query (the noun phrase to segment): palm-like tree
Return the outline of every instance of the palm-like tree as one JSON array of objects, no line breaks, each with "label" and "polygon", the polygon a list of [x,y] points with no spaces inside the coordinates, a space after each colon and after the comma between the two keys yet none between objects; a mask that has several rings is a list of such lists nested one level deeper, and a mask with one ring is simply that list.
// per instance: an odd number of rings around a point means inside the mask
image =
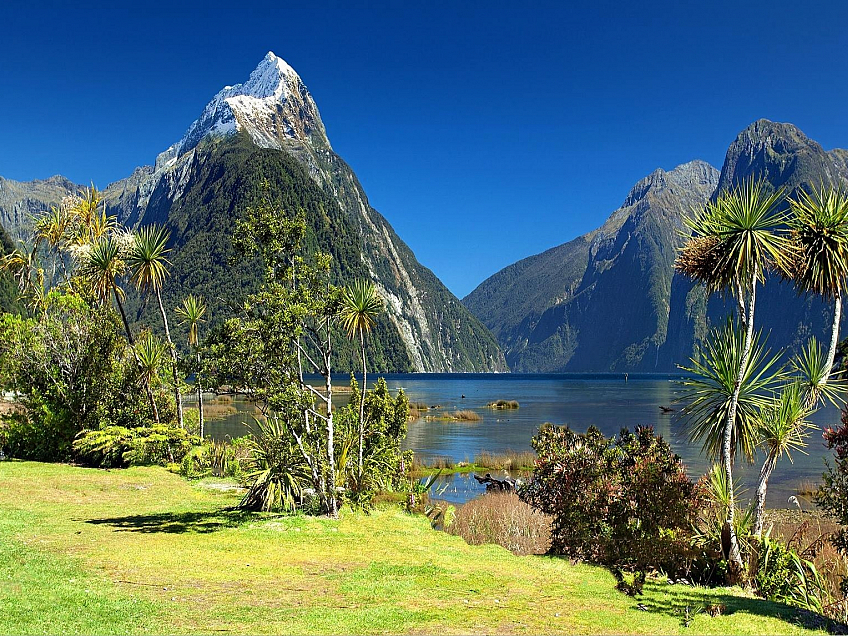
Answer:
[{"label": "palm-like tree", "polygon": [[168,262],[166,255],[170,250],[166,247],[170,232],[161,226],[150,225],[140,229],[131,245],[127,258],[133,284],[141,291],[155,293],[162,318],[166,337],[172,360],[173,387],[176,402],[179,426],[184,428],[181,394],[177,372],[177,359],[176,350],[171,339],[168,322],[161,297],[161,289],[168,275]]},{"label": "palm-like tree", "polygon": [[834,316],[825,374],[821,379],[822,386],[826,384],[830,375],[837,347],[843,295],[848,271],[848,194],[841,188],[821,185],[810,193],[801,189],[797,199],[790,199],[791,213],[788,220],[793,248],[792,257],[787,262],[786,273],[795,283],[799,292],[817,294],[834,303]]},{"label": "palm-like tree", "polygon": [[760,443],[767,455],[761,470],[757,490],[757,496],[753,527],[753,534],[759,538],[763,530],[765,503],[768,481],[778,460],[785,453],[791,462],[791,451],[801,451],[805,444],[805,438],[813,426],[807,421],[814,409],[809,406],[804,394],[804,388],[800,382],[791,382],[779,394],[775,396],[767,407],[761,410],[758,425],[758,433],[761,439]]},{"label": "palm-like tree", "polygon": [[198,325],[203,321],[207,308],[202,299],[191,294],[183,300],[182,305],[176,309],[177,314],[183,319],[180,323],[182,325],[187,324],[189,329],[188,338],[189,345],[195,348],[197,363],[196,387],[198,403],[200,434],[202,440],[204,436],[204,421],[202,397],[202,386],[200,380],[200,359]]},{"label": "palm-like tree", "polygon": [[57,259],[61,265],[65,280],[67,281],[68,274],[64,259],[63,251],[73,224],[73,217],[69,211],[68,205],[63,204],[59,206],[52,206],[48,212],[44,214],[36,221],[35,228],[36,242],[45,241],[54,257],[52,276],[54,279]]},{"label": "palm-like tree", "polygon": [[359,476],[362,476],[363,467],[364,423],[364,404],[367,385],[367,376],[365,342],[364,333],[370,331],[375,324],[377,315],[382,311],[382,300],[373,283],[359,279],[351,286],[344,289],[340,314],[341,323],[351,340],[358,336],[360,344],[363,374],[363,383],[360,400],[359,427],[359,452],[358,461]]},{"label": "palm-like tree", "polygon": [[164,346],[150,332],[145,331],[139,338],[134,347],[135,354],[142,371],[142,375],[147,391],[156,424],[160,422],[158,410],[151,387],[154,379],[157,375],[165,355]]},{"label": "palm-like tree", "polygon": [[130,329],[122,302],[125,293],[117,283],[126,270],[126,266],[119,243],[112,237],[107,235],[91,245],[82,264],[82,274],[89,282],[93,291],[101,302],[108,303],[111,295],[113,295],[121,316],[130,345],[134,345],[134,339]]},{"label": "palm-like tree", "polygon": [[[790,246],[781,229],[786,221],[786,215],[779,210],[778,205],[784,195],[781,189],[768,195],[763,181],[748,180],[731,190],[723,193],[686,222],[692,233],[676,261],[676,268],[705,285],[709,292],[722,291],[732,294],[737,302],[740,321],[745,331],[736,377],[723,432],[721,456],[732,504],[733,496],[732,465],[732,442],[739,396],[751,351],[754,331],[754,314],[757,283],[763,281],[766,270],[781,266]],[[744,575],[744,567],[734,527],[735,504],[727,508],[728,517],[725,523],[725,531],[730,540],[731,579],[738,580]]]},{"label": "palm-like tree", "polygon": [[[682,412],[686,420],[690,441],[701,443],[703,452],[712,459],[722,458],[724,435],[727,419],[732,405],[743,347],[744,334],[729,319],[722,328],[713,330],[691,359],[691,366],[680,368],[693,376],[682,381],[683,390],[679,399],[686,404]],[[770,357],[758,333],[754,335],[751,351],[745,364],[737,397],[734,425],[731,431],[731,459],[740,454],[749,462],[754,462],[757,451],[759,412],[768,405],[768,392],[775,389],[785,376],[776,366],[780,354]]]},{"label": "palm-like tree", "polygon": [[93,185],[89,188],[85,188],[69,203],[68,212],[72,219],[70,228],[71,234],[69,241],[72,245],[79,246],[95,243],[118,228],[115,217],[107,215],[102,205],[102,196]]}]

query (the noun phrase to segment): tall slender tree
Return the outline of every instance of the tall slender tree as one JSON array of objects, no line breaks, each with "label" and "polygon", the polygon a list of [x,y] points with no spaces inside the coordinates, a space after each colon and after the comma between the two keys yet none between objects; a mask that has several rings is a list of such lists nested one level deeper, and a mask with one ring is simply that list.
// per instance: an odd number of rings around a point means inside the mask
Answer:
[{"label": "tall slender tree", "polygon": [[758,431],[766,457],[760,472],[756,494],[756,503],[752,533],[759,538],[763,529],[765,514],[765,505],[768,481],[779,459],[785,454],[791,459],[791,451],[801,451],[806,444],[805,438],[812,426],[808,419],[814,409],[809,406],[801,382],[792,382],[785,387],[774,397],[769,405],[761,410],[758,425]]},{"label": "tall slender tree", "polygon": [[382,300],[373,283],[359,279],[352,285],[343,290],[340,316],[341,322],[349,338],[353,339],[358,337],[360,345],[363,379],[362,391],[360,395],[359,424],[358,474],[361,480],[363,470],[363,454],[365,423],[365,396],[367,388],[367,372],[365,338],[365,333],[370,331],[376,323],[376,317],[382,310]]},{"label": "tall slender tree", "polygon": [[158,409],[151,388],[154,380],[157,376],[165,354],[164,347],[159,340],[148,331],[144,331],[134,346],[135,353],[141,367],[144,380],[148,389],[148,396],[156,424],[160,423],[160,419]]},{"label": "tall slender tree", "polygon": [[195,383],[198,403],[200,434],[202,440],[204,436],[204,420],[202,394],[202,386],[200,376],[200,363],[199,334],[198,325],[203,321],[207,308],[202,299],[191,294],[183,300],[181,306],[176,309],[177,314],[182,318],[181,325],[187,324],[189,329],[188,338],[188,344],[195,349],[197,367]]},{"label": "tall slender tree", "polygon": [[767,194],[765,182],[751,179],[722,194],[685,222],[693,234],[682,249],[676,264],[677,269],[704,284],[709,292],[722,291],[735,297],[741,325],[745,334],[736,377],[723,432],[721,456],[730,498],[723,532],[729,539],[729,560],[731,564],[731,581],[738,582],[744,581],[745,569],[734,525],[735,506],[732,473],[732,444],[739,394],[750,355],[754,331],[754,315],[757,284],[763,281],[766,270],[783,266],[783,258],[791,246],[783,230],[787,215],[778,207],[783,198],[783,189]]},{"label": "tall slender tree", "polygon": [[786,260],[786,275],[794,281],[799,293],[815,293],[834,303],[834,313],[830,341],[824,375],[819,380],[825,386],[830,377],[837,348],[843,296],[848,275],[848,194],[842,188],[821,184],[810,192],[800,190],[796,198],[790,199],[791,213],[788,220],[791,242],[794,249],[790,252],[791,258]]},{"label": "tall slender tree", "polygon": [[170,251],[167,247],[169,232],[161,226],[149,225],[140,229],[130,247],[126,260],[131,273],[131,281],[141,292],[153,292],[157,300],[172,361],[173,388],[176,404],[179,426],[184,427],[182,403],[177,367],[178,367],[176,349],[171,338],[167,317],[161,297],[161,289],[168,275],[168,261],[165,255]]}]

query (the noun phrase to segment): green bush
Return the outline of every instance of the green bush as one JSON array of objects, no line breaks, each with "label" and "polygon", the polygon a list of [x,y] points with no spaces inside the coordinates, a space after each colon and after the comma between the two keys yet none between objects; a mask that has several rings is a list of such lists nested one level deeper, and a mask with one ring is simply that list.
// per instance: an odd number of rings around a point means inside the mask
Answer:
[{"label": "green bush", "polygon": [[825,584],[813,563],[801,557],[787,545],[766,535],[760,541],[757,563],[757,570],[754,578],[757,591],[763,597],[773,601],[782,602],[813,611],[821,613],[827,594]]},{"label": "green bush", "polygon": [[[590,427],[586,434],[578,434],[565,427],[544,425],[531,443],[538,456],[532,480],[519,491],[520,498],[553,518],[550,553],[593,561],[607,566],[618,582],[617,588],[631,594],[640,594],[647,571],[659,568],[674,576],[682,571],[691,557],[691,528],[704,499],[701,488],[689,480],[680,459],[663,439],[655,436],[651,427],[637,427],[633,433],[624,428],[618,437],[607,438],[596,428]],[[633,573],[633,584],[625,582],[625,572]]]},{"label": "green bush", "polygon": [[248,438],[244,437],[229,441],[208,441],[201,445],[193,448],[184,456],[181,462],[179,473],[188,478],[198,478],[210,476],[227,477],[238,479],[243,478],[243,471],[242,464],[248,462],[250,444]]},{"label": "green bush", "polygon": [[199,441],[199,437],[191,435],[183,429],[161,425],[131,428],[113,426],[98,430],[82,432],[73,443],[73,452],[76,460],[87,465],[106,468],[156,464],[164,466],[182,462],[184,458]]},{"label": "green bush", "polygon": [[[24,318],[7,314],[0,315],[0,383],[21,395],[23,415],[6,416],[9,454],[17,458],[44,461],[71,460],[73,440],[83,430],[99,430],[114,426],[133,428],[151,423],[151,408],[145,394],[141,375],[114,311],[77,290],[62,292],[54,290],[48,294],[44,313],[37,318]],[[166,421],[173,417],[172,401],[164,394],[163,387],[154,387],[160,412]]]}]

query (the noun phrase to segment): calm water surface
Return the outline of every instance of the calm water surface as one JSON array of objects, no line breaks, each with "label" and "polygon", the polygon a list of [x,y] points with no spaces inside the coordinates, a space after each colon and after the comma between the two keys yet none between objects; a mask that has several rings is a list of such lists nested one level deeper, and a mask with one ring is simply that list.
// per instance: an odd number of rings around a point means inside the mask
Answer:
[{"label": "calm water surface", "polygon": [[[423,417],[411,423],[404,446],[426,459],[445,457],[458,461],[471,461],[482,451],[529,450],[531,438],[543,422],[568,425],[581,433],[593,424],[608,436],[627,426],[650,425],[667,440],[684,461],[691,477],[699,477],[709,468],[709,462],[701,455],[700,446],[688,443],[677,412],[680,406],[674,402],[681,389],[675,382],[680,376],[630,373],[626,382],[623,374],[563,374],[549,375],[497,374],[404,374],[382,376],[393,391],[403,388],[411,401],[441,407],[428,414],[473,409],[483,418],[476,422],[426,421]],[[816,412],[812,420],[820,427],[809,435],[807,454],[793,453],[794,464],[783,458],[770,479],[767,504],[771,507],[785,507],[787,499],[802,482],[820,482],[825,458],[831,456],[821,439],[821,428],[839,424],[839,411],[832,406]],[[209,434],[217,438],[244,435],[249,405],[237,402],[238,414],[207,424]],[[456,475],[447,480],[443,498],[460,502],[480,493],[482,489],[471,477]],[[762,461],[752,466],[738,464],[734,472],[735,479],[752,496]],[[519,410],[495,411],[485,408],[486,404],[497,399],[516,400],[521,404]],[[663,415],[660,405],[675,408],[675,413]],[[340,395],[339,404],[345,403],[348,397]]]}]

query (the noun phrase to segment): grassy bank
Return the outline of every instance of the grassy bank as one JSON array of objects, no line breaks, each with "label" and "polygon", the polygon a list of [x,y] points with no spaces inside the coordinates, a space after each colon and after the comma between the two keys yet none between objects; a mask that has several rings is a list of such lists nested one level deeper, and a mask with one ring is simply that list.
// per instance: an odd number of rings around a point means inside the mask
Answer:
[{"label": "grassy bank", "polygon": [[[734,589],[708,590],[650,582],[643,598],[633,600],[613,590],[613,578],[602,569],[539,556],[518,557],[497,546],[468,546],[462,539],[432,530],[426,520],[392,508],[367,515],[346,512],[337,520],[241,513],[230,509],[238,496],[210,482],[191,484],[159,468],[102,471],[67,466],[0,461],[0,605],[3,609],[3,633],[77,632],[96,633],[389,633],[803,633],[807,619],[795,609],[749,597]],[[724,605],[727,613],[712,618],[700,609],[710,605]],[[683,626],[687,606],[693,621],[688,629]]]}]

